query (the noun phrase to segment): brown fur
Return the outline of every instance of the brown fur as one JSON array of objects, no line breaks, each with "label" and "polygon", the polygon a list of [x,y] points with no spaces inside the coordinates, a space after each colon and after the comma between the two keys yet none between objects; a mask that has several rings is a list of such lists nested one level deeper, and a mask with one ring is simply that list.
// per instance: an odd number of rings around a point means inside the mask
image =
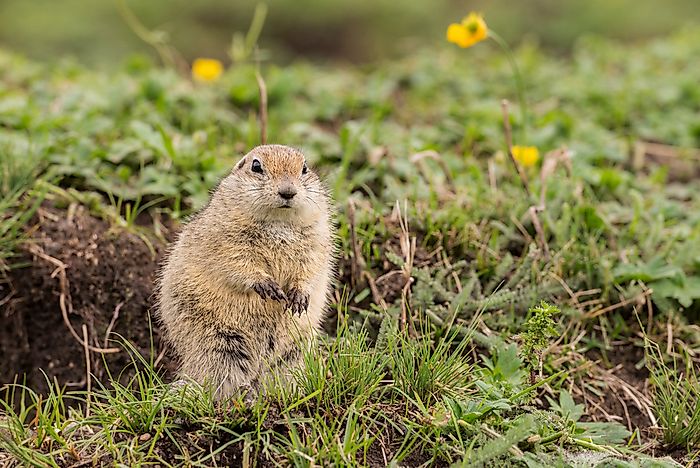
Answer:
[{"label": "brown fur", "polygon": [[[309,170],[303,175],[304,155],[295,149],[279,145],[263,145],[255,148],[239,162],[213,193],[208,205],[185,226],[162,268],[160,279],[158,316],[168,339],[181,359],[181,374],[204,384],[212,385],[220,397],[229,396],[241,387],[254,386],[275,369],[285,370],[299,363],[300,346],[308,346],[321,325],[330,289],[334,251],[329,198],[317,176]],[[298,192],[288,203],[281,194],[291,190]],[[253,159],[260,162],[263,174],[252,171]]]}]

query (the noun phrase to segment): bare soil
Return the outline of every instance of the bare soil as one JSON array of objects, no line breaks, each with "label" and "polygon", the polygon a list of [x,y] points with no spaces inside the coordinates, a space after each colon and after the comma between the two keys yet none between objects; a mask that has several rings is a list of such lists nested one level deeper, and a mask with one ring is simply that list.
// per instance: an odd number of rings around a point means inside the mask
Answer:
[{"label": "bare soil", "polygon": [[610,360],[611,374],[615,377],[615,381],[610,381],[608,385],[617,389],[617,384],[629,386],[627,391],[616,391],[614,396],[608,393],[606,398],[602,398],[595,412],[591,413],[596,419],[603,420],[608,419],[610,415],[619,416],[623,418],[620,422],[632,431],[636,428],[645,431],[653,425],[648,412],[644,407],[640,408],[641,398],[635,396],[637,395],[646,397],[650,400],[648,384],[649,373],[646,367],[636,368],[637,364],[644,359],[644,349],[630,344],[617,347],[607,355]]},{"label": "bare soil", "polygon": [[[150,238],[151,248],[143,239],[131,232],[114,229],[106,222],[90,215],[80,207],[72,213],[44,205],[28,228],[33,240],[24,246],[23,266],[12,270],[6,283],[0,285],[0,297],[10,298],[0,310],[1,321],[0,330],[0,384],[18,381],[41,393],[48,389],[47,379],[70,389],[86,388],[86,353],[83,344],[83,326],[88,335],[90,367],[96,378],[103,380],[108,367],[115,376],[131,362],[130,354],[117,342],[121,336],[145,356],[151,356],[151,337],[154,356],[160,356],[159,364],[166,373],[173,369],[173,362],[163,348],[158,327],[148,321],[153,305],[153,293],[159,261],[164,249],[159,241]],[[110,347],[118,352],[104,353],[100,350]]]}]

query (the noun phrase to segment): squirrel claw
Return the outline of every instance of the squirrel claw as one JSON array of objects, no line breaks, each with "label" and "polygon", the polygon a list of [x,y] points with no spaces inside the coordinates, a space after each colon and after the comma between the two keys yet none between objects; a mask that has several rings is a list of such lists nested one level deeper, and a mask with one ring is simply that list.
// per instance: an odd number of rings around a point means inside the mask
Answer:
[{"label": "squirrel claw", "polygon": [[254,284],[252,288],[261,298],[266,299],[271,299],[279,302],[283,302],[287,300],[287,298],[285,294],[278,284],[272,279],[268,279],[262,282]]},{"label": "squirrel claw", "polygon": [[295,288],[290,290],[288,294],[288,298],[287,307],[292,311],[292,315],[296,315],[301,316],[303,312],[307,312],[309,304],[309,295],[301,290]]}]

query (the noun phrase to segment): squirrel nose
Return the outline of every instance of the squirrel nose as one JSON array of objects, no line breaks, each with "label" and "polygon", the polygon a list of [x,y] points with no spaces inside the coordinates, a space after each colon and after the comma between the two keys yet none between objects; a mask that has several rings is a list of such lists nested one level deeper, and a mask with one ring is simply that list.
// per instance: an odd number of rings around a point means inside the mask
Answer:
[{"label": "squirrel nose", "polygon": [[297,192],[296,188],[292,185],[288,185],[288,186],[281,187],[278,191],[279,195],[284,199],[287,200],[291,200],[297,193]]}]

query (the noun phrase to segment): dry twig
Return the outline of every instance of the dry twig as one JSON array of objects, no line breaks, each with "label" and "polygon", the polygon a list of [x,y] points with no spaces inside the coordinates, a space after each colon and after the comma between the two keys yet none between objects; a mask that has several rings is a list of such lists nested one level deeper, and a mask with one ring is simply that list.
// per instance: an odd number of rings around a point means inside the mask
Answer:
[{"label": "dry twig", "polygon": [[87,384],[86,403],[86,411],[85,416],[89,417],[90,412],[90,408],[91,380],[91,363],[90,350],[88,346],[88,334],[87,327],[84,323],[82,326],[83,342],[84,351],[86,366],[86,380]]},{"label": "dry twig", "polygon": [[263,145],[267,143],[267,137],[268,115],[267,110],[268,104],[267,87],[258,67],[255,72],[257,83],[259,88],[260,102],[260,140]]},{"label": "dry twig", "polygon": [[635,303],[640,304],[644,304],[648,300],[648,296],[653,292],[651,289],[648,289],[630,299],[624,299],[617,303],[604,308],[594,310],[587,313],[584,316],[585,319],[589,319],[594,318],[630,304]]},{"label": "dry twig", "polygon": [[353,257],[351,263],[351,279],[353,283],[355,287],[360,281],[365,271],[366,264],[362,255],[357,237],[355,219],[356,208],[352,197],[348,202],[348,217],[350,233],[350,238]]},{"label": "dry twig", "polygon": [[112,318],[106,330],[103,344],[103,348],[107,348],[108,344],[109,337],[116,322],[119,316],[120,311],[125,302],[122,301],[117,304],[113,313]]},{"label": "dry twig", "polygon": [[400,243],[401,251],[404,258],[404,264],[402,268],[404,279],[404,285],[402,289],[401,314],[401,329],[405,331],[407,323],[411,323],[408,319],[408,306],[410,299],[411,286],[414,280],[412,276],[412,271],[416,247],[416,236],[411,237],[408,223],[406,206],[404,206],[404,211],[402,215],[399,203],[397,200],[395,207],[395,213],[398,219],[401,230]]},{"label": "dry twig", "polygon": [[388,309],[386,302],[380,292],[378,288],[375,280],[372,276],[368,271],[363,271],[362,276],[367,282],[371,292],[374,303],[378,305],[385,311]]}]

